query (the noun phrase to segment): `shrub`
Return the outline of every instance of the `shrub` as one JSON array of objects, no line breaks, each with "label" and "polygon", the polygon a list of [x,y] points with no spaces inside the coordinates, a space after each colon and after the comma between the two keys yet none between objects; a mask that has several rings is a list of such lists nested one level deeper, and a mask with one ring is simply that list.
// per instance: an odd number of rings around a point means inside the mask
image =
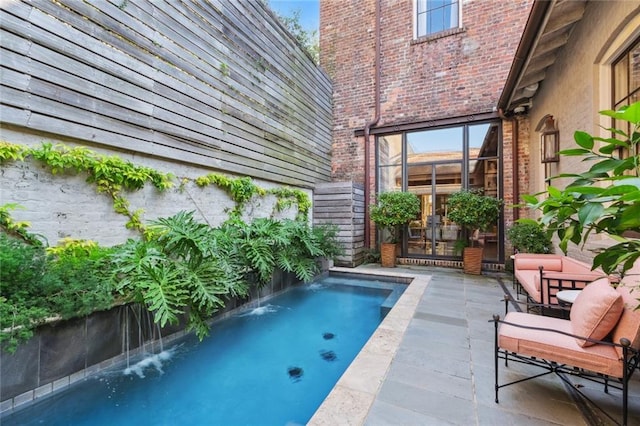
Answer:
[{"label": "shrub", "polygon": [[534,221],[516,222],[507,232],[507,236],[512,245],[517,252],[528,253],[548,253],[552,252],[551,240],[542,226]]},{"label": "shrub", "polygon": [[447,201],[448,205],[448,218],[455,223],[464,228],[470,233],[478,229],[481,231],[486,231],[493,226],[495,226],[500,215],[500,210],[502,205],[502,201],[494,197],[484,195],[477,191],[463,190],[450,195]]},{"label": "shrub", "polygon": [[13,353],[20,342],[32,336],[35,328],[49,317],[71,318],[85,315],[94,311],[109,308],[114,300],[108,277],[110,268],[108,258],[110,250],[96,246],[83,250],[62,250],[49,255],[43,247],[30,245],[1,233],[0,238],[0,324],[0,340],[6,350]]}]

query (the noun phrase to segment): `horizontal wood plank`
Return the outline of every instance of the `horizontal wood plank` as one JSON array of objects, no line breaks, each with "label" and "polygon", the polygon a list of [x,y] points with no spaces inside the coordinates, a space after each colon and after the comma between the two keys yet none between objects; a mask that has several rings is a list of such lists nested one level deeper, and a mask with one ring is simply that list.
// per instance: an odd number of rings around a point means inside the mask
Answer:
[{"label": "horizontal wood plank", "polygon": [[330,180],[331,119],[331,84],[327,76],[309,60],[263,5],[252,2],[156,2],[145,0],[130,0],[120,7],[110,2],[80,2],[73,0],[54,2],[7,2],[0,5],[3,23],[0,43],[3,50],[2,85],[3,102],[0,111],[3,122],[92,144],[205,165],[216,170],[309,188]]}]

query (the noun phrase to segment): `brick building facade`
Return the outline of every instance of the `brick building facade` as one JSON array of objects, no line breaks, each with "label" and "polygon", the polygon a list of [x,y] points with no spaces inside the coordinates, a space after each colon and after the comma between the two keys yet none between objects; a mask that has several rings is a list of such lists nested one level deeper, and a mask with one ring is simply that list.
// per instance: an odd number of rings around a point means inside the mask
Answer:
[{"label": "brick building facade", "polygon": [[[479,0],[451,1],[444,28],[433,27],[430,32],[428,26],[444,15],[437,10],[427,19],[420,6],[435,3],[404,0],[378,0],[348,1],[320,0],[320,62],[333,81],[334,120],[332,152],[332,180],[366,183],[369,203],[374,201],[376,191],[402,189],[420,193],[426,210],[422,214],[422,228],[427,230],[427,243],[412,253],[410,245],[405,241],[402,253],[408,257],[456,259],[452,246],[438,245],[447,225],[444,205],[448,191],[436,188],[471,187],[479,164],[485,168],[499,166],[498,196],[509,206],[513,201],[513,132],[525,132],[528,125],[517,118],[502,120],[496,107],[532,6],[533,0],[496,1]],[[460,126],[460,147],[450,149],[459,153],[459,178],[444,180],[445,169],[454,167],[432,146],[439,143],[432,137],[440,131],[441,137],[449,130],[455,133]],[[397,144],[402,161],[387,171],[397,177],[384,181],[383,162],[377,153],[381,143]],[[528,187],[527,178],[528,147],[521,144],[516,158],[523,165],[517,169],[520,187]],[[476,124],[484,123],[482,129],[493,129],[493,150],[487,150],[490,131],[485,134],[485,143],[472,144]],[[513,221],[513,210],[507,207],[493,237],[503,242],[504,224]],[[499,263],[504,261],[504,249],[499,241],[489,261]],[[374,226],[369,226],[365,244],[372,248],[376,246]],[[439,224],[438,234],[429,230],[427,220]],[[365,147],[368,123],[370,127],[369,148]],[[426,147],[417,157],[415,146]],[[450,142],[441,139],[440,151]],[[439,167],[440,174],[427,175]],[[475,154],[488,159],[475,161]],[[375,54],[379,35],[379,57]]]}]

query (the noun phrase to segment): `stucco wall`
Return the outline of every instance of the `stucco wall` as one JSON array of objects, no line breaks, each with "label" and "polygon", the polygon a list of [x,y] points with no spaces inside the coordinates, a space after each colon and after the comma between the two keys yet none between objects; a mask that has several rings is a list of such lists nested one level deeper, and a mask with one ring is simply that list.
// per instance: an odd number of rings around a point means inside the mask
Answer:
[{"label": "stucco wall", "polygon": [[[535,132],[535,127],[546,114],[553,115],[560,133],[561,149],[576,147],[573,137],[575,131],[580,130],[605,137],[611,136],[598,125],[610,126],[610,122],[601,119],[597,111],[611,108],[611,93],[610,64],[624,48],[624,44],[633,41],[633,32],[638,33],[639,23],[640,1],[616,1],[614,2],[589,2],[582,20],[576,25],[567,43],[553,66],[549,69],[530,110],[530,126],[531,179],[528,188],[522,188],[523,192],[535,193],[544,189],[544,170],[540,162],[539,134]],[[573,173],[586,170],[590,165],[581,161],[582,157],[561,157],[560,162],[551,166],[551,174],[566,173]],[[594,255],[590,250],[609,243],[600,237],[593,235],[590,239],[590,243],[581,251],[574,246],[570,247],[572,256],[588,262]],[[557,179],[552,182],[554,186],[562,187],[570,181]]]},{"label": "stucco wall", "polygon": [[[54,245],[62,238],[90,239],[107,246],[123,243],[128,238],[139,237],[139,233],[125,228],[128,217],[115,213],[111,196],[97,193],[95,184],[86,182],[87,174],[71,175],[53,174],[36,161],[6,163],[0,170],[0,205],[17,202],[22,208],[11,211],[13,220],[30,222],[29,231],[46,237],[50,245]],[[144,209],[143,221],[171,216],[181,211],[194,211],[198,221],[217,226],[229,217],[229,212],[235,205],[227,193],[215,185],[199,188],[192,180],[212,171],[205,168],[138,155],[116,153],[121,157],[136,164],[150,167],[162,172],[176,175],[174,188],[160,192],[148,183],[141,191],[123,193],[131,204],[130,211]],[[256,197],[244,207],[246,221],[256,217],[294,218],[297,211],[296,207],[280,212],[274,211],[276,196],[268,195],[264,197]],[[43,139],[37,135],[31,136],[20,133],[11,133],[3,129],[3,136],[26,145],[39,145]],[[265,189],[281,186],[254,178],[254,183]],[[103,154],[114,155],[114,151],[105,151],[95,147],[88,148]],[[182,178],[191,178],[188,182],[181,186]],[[308,196],[312,199],[312,190],[304,189]],[[57,143],[56,139],[47,141]]]}]

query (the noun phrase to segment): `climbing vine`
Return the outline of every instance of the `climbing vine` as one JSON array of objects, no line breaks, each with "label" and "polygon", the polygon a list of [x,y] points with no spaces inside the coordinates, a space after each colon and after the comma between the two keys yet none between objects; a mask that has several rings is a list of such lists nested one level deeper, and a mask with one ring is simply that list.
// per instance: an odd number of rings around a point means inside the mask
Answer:
[{"label": "climbing vine", "polygon": [[276,210],[282,211],[291,207],[295,203],[298,207],[298,213],[297,218],[301,220],[306,220],[311,206],[311,201],[306,193],[302,190],[285,187],[281,188],[270,189],[269,192],[277,197]]},{"label": "climbing vine", "polygon": [[8,234],[16,237],[31,245],[39,247],[43,245],[44,237],[39,235],[30,233],[28,230],[30,223],[26,221],[15,221],[11,215],[11,211],[18,209],[24,209],[24,207],[15,203],[6,203],[0,207],[0,227]]},{"label": "climbing vine", "polygon": [[[150,236],[142,220],[144,209],[132,210],[130,204],[123,191],[134,191],[142,189],[146,183],[150,183],[161,192],[173,186],[175,176],[170,173],[164,173],[145,166],[141,166],[113,155],[109,156],[96,153],[85,147],[72,147],[61,144],[42,143],[40,147],[31,147],[0,141],[0,164],[15,161],[24,161],[29,157],[41,162],[54,174],[68,173],[72,174],[87,173],[86,182],[95,184],[97,192],[106,194],[112,199],[114,212],[128,217],[126,228],[140,231],[144,236]],[[298,208],[297,219],[306,220],[312,203],[304,191],[286,187],[266,190],[255,184],[251,178],[246,176],[234,178],[215,173],[211,173],[192,180],[201,188],[214,184],[226,191],[236,204],[230,214],[231,218],[240,218],[246,204],[254,197],[262,197],[268,194],[276,195],[275,211],[282,211],[296,204]],[[0,211],[0,219],[5,230],[15,234],[26,226],[21,223],[3,223],[8,216]],[[191,179],[181,177],[179,189],[182,191]]]},{"label": "climbing vine", "polygon": [[200,187],[204,187],[209,185],[214,184],[227,192],[236,204],[235,208],[231,212],[231,217],[240,217],[242,213],[244,205],[255,196],[264,196],[266,191],[255,184],[250,177],[230,178],[220,174],[211,173],[195,179],[195,183]]},{"label": "climbing vine", "polygon": [[311,201],[306,193],[302,190],[285,187],[266,190],[256,185],[250,177],[231,178],[224,175],[212,173],[195,179],[195,183],[200,187],[205,187],[209,185],[214,184],[223,189],[228,193],[236,205],[231,214],[232,217],[240,217],[244,207],[254,196],[264,196],[268,194],[276,195],[277,200],[275,210],[282,211],[291,207],[295,204],[298,208],[297,220],[306,220],[311,206]]},{"label": "climbing vine", "polygon": [[10,143],[4,141],[0,141],[0,164],[3,164],[8,161],[23,161],[28,152],[27,151],[28,148],[24,146]]},{"label": "climbing vine", "polygon": [[131,162],[116,156],[109,156],[97,154],[85,147],[71,147],[60,144],[43,143],[40,147],[29,147],[4,142],[0,143],[0,162],[4,163],[8,161],[23,161],[29,156],[39,161],[49,168],[52,174],[69,173],[75,174],[84,172],[88,175],[87,182],[95,184],[98,192],[107,194],[113,199],[115,212],[126,216],[130,219],[126,224],[127,229],[136,229],[144,233],[144,226],[141,220],[142,210],[131,211],[129,203],[122,194],[122,190],[139,190],[148,182],[152,183],[158,190],[163,191],[173,185],[173,175],[160,172],[148,167],[136,165]]}]

